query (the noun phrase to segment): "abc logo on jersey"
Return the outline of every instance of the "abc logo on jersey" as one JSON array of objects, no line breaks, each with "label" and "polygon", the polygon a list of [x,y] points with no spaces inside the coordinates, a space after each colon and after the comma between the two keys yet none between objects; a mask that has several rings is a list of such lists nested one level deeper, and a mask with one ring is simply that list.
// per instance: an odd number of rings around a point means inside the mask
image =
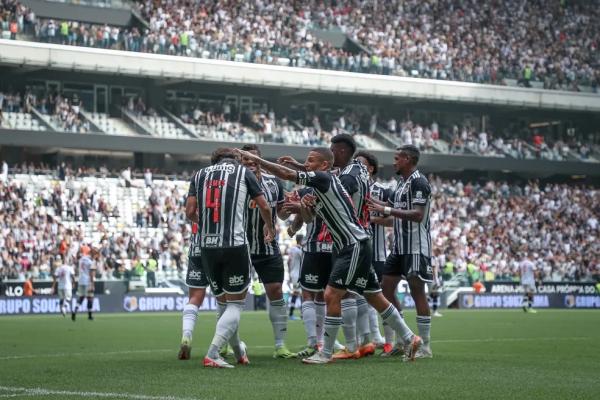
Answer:
[{"label": "abc logo on jersey", "polygon": [[133,296],[126,296],[123,301],[123,306],[126,311],[131,312],[132,312],[138,309],[138,302],[137,297]]}]

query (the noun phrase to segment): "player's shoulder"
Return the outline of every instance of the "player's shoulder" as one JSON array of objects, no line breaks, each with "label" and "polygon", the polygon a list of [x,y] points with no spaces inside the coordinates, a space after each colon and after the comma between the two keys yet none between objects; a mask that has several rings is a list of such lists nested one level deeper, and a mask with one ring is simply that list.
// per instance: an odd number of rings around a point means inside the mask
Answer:
[{"label": "player's shoulder", "polygon": [[415,171],[414,175],[413,175],[411,184],[415,186],[422,187],[430,187],[429,181],[428,181],[427,177],[422,174],[418,171]]}]

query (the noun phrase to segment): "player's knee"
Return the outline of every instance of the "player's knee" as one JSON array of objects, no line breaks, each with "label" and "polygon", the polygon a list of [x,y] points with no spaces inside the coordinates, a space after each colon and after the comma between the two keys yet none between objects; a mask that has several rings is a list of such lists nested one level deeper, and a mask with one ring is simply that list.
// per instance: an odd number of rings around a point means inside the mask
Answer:
[{"label": "player's knee", "polygon": [[192,289],[194,290],[190,290],[189,296],[189,300],[188,302],[194,305],[199,306],[202,304],[205,297],[206,291],[206,289]]},{"label": "player's knee", "polygon": [[282,286],[281,283],[270,283],[265,285],[265,289],[267,297],[272,301],[281,299],[283,296]]}]

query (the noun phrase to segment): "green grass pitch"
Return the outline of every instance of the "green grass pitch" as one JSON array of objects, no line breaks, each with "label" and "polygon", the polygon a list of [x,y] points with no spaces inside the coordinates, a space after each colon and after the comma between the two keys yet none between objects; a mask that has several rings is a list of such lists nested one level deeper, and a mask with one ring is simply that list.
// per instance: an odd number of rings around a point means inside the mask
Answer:
[{"label": "green grass pitch", "polygon": [[[384,359],[373,357],[321,366],[302,365],[299,360],[276,360],[272,358],[272,333],[267,314],[263,312],[246,312],[241,317],[241,337],[248,343],[251,365],[230,370],[203,369],[201,361],[214,330],[214,313],[202,313],[197,322],[191,361],[176,360],[181,328],[181,314],[98,314],[95,321],[88,321],[82,313],[76,323],[60,316],[0,317],[0,398],[28,399],[37,398],[47,399],[108,398],[148,400],[171,399],[397,399],[597,399],[600,394],[600,313],[596,311],[540,311],[537,315],[515,311],[444,311],[444,317],[433,319],[432,334],[433,359],[404,364],[398,358]],[[302,321],[290,321],[288,340],[290,350],[301,349],[305,339]],[[414,327],[414,312],[408,311],[406,319]]]}]

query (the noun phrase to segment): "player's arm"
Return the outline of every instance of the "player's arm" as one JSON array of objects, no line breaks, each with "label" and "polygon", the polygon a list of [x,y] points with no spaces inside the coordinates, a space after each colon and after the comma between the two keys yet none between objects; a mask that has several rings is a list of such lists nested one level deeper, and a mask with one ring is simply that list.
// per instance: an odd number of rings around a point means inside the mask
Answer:
[{"label": "player's arm", "polygon": [[304,223],[304,222],[301,215],[297,214],[294,219],[291,225],[289,226],[287,231],[289,236],[292,237],[298,232]]},{"label": "player's arm", "polygon": [[265,242],[271,242],[275,237],[275,231],[272,220],[271,208],[267,202],[264,195],[262,193],[253,199],[258,206],[261,217],[264,222],[264,231],[265,235],[264,238]]},{"label": "player's arm", "polygon": [[311,194],[307,194],[302,197],[300,204],[300,215],[304,223],[309,223],[315,218],[316,214],[314,210],[315,206],[316,197]]},{"label": "player's arm", "polygon": [[248,190],[249,197],[254,200],[259,210],[259,212],[264,223],[264,242],[271,242],[275,237],[275,231],[272,218],[272,210],[266,199],[259,183],[254,173],[250,172],[248,169],[244,168],[245,179]]},{"label": "player's arm", "polygon": [[425,209],[429,200],[431,190],[427,182],[415,178],[411,187],[412,203],[413,209],[409,210],[398,209],[387,206],[382,206],[375,203],[370,198],[368,202],[369,211],[382,213],[383,215],[419,223],[421,223],[425,215]]},{"label": "player's arm", "polygon": [[199,222],[199,217],[197,203],[197,191],[196,182],[197,174],[194,174],[190,182],[188,193],[188,196],[186,200],[185,207],[185,212],[186,216],[190,221],[195,222]]},{"label": "player's arm", "polygon": [[277,162],[280,164],[285,166],[296,171],[306,171],[306,170],[305,166],[294,159],[293,157],[289,156],[285,156],[278,158]]},{"label": "player's arm", "polygon": [[270,173],[276,176],[281,179],[289,181],[296,182],[297,180],[297,172],[290,168],[274,163],[270,162],[259,157],[249,152],[237,149],[235,149],[236,153],[241,157],[245,157],[250,159],[258,164],[261,168]]},{"label": "player's arm", "polygon": [[289,209],[284,207],[286,203],[286,199],[284,193],[284,189],[281,181],[277,179],[278,193],[277,204],[276,209],[277,215],[281,220],[286,220],[290,217],[291,213]]},{"label": "player's arm", "polygon": [[342,185],[346,190],[350,196],[351,196],[359,190],[359,185],[356,177],[352,175],[348,174],[344,174],[346,175],[341,175],[339,178],[340,182]]},{"label": "player's arm", "polygon": [[378,225],[381,225],[385,227],[393,227],[394,222],[394,218],[392,217],[375,216],[371,216],[370,219],[371,223]]}]

